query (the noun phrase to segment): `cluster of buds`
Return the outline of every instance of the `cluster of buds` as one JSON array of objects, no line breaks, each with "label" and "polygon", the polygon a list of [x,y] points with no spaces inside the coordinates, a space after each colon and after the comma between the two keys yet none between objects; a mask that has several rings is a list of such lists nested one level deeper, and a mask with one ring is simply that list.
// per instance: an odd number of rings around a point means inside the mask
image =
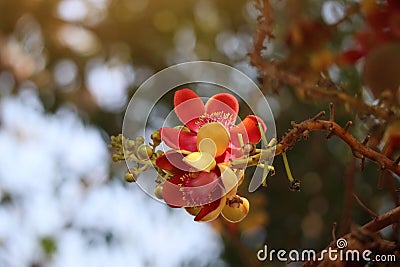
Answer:
[{"label": "cluster of buds", "polygon": [[[276,143],[275,139],[268,142],[265,134],[267,127],[260,117],[252,115],[246,117],[239,124],[235,123],[238,115],[239,105],[235,97],[229,94],[223,93],[215,95],[204,104],[199,96],[190,89],[183,89],[175,92],[174,103],[174,110],[180,120],[183,124],[172,128],[164,127],[151,134],[152,143],[145,146],[143,137],[139,137],[134,140],[128,140],[121,136],[111,138],[111,147],[118,152],[113,155],[115,161],[124,159],[128,162],[134,162],[134,167],[128,170],[126,181],[136,181],[140,173],[146,170],[151,166],[157,169],[156,185],[154,191],[156,197],[165,201],[172,208],[184,208],[197,221],[206,222],[214,220],[220,216],[231,222],[239,222],[245,218],[249,212],[250,204],[246,198],[238,194],[238,188],[244,180],[246,167],[255,165],[263,169],[263,185],[266,186],[266,178],[269,172],[274,173],[273,166],[268,165],[268,161],[274,156]],[[156,148],[162,141],[172,149],[164,153]],[[293,189],[299,189],[298,181],[293,179],[289,171],[289,176]],[[259,142],[265,145],[263,149],[256,147]],[[285,156],[285,166],[287,166],[287,161]]]},{"label": "cluster of buds", "polygon": [[163,155],[163,151],[159,150],[156,151],[156,148],[161,142],[160,136],[157,130],[151,136],[153,143],[150,143],[150,145],[145,145],[143,137],[136,137],[135,140],[127,139],[121,133],[117,136],[111,136],[110,148],[113,150],[112,158],[114,162],[123,161],[132,162],[134,163],[133,167],[129,168],[125,175],[125,180],[128,182],[136,182],[142,172],[146,171],[150,167],[154,165],[157,158]]}]

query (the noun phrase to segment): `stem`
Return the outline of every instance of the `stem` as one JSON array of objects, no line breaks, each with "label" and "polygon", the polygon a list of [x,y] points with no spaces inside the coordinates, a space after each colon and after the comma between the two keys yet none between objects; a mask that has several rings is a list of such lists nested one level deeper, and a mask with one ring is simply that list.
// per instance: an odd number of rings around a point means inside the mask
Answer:
[{"label": "stem", "polygon": [[268,142],[262,127],[261,123],[258,123],[257,125],[260,132],[261,138],[264,144],[264,146],[268,146]]},{"label": "stem", "polygon": [[244,146],[243,135],[239,133],[238,136],[239,143],[242,149],[244,148]]},{"label": "stem", "polygon": [[294,179],[291,172],[287,158],[286,152],[283,152],[282,155],[285,167],[285,168],[287,175],[288,178],[291,183],[295,182],[294,181]]},{"label": "stem", "polygon": [[263,169],[262,180],[262,184],[265,188],[267,185],[267,177],[268,171],[269,169],[267,164],[266,163]]}]

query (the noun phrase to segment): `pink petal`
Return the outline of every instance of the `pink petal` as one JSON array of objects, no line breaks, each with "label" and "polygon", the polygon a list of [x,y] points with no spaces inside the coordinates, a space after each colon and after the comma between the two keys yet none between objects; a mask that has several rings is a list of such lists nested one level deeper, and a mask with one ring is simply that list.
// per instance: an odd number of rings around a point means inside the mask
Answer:
[{"label": "pink petal", "polygon": [[197,173],[181,172],[166,181],[163,185],[163,197],[167,204],[174,207],[193,207],[202,205],[206,205],[216,200],[221,198],[224,194],[222,182],[220,178],[220,173],[218,169],[216,169],[208,173],[204,172]]},{"label": "pink petal", "polygon": [[188,165],[183,161],[184,155],[181,154],[175,151],[168,151],[163,155],[157,158],[156,162],[156,166],[164,170],[166,170],[176,174],[182,172],[186,172],[191,170],[191,167]]},{"label": "pink petal", "polygon": [[217,199],[210,203],[203,205],[203,207],[200,211],[195,217],[194,220],[197,221],[203,221],[208,222],[206,221],[211,221],[217,218],[222,210],[226,203],[226,198],[227,197],[223,196],[221,198]]},{"label": "pink petal", "polygon": [[220,204],[220,200],[218,199],[208,204],[204,205],[200,212],[197,215],[194,219],[195,221],[199,221],[208,214],[216,209],[217,209]]},{"label": "pink petal", "polygon": [[209,203],[217,199],[219,199],[223,196],[221,188],[222,186],[219,177],[219,173],[215,171],[211,171],[210,173],[203,172],[199,173],[195,173],[183,172],[174,176],[166,181],[163,185],[163,198],[168,205],[175,207],[189,207],[198,206],[205,203]]},{"label": "pink petal", "polygon": [[162,194],[165,201],[169,206],[176,207],[182,207],[186,206],[187,201],[184,198],[182,191],[180,191],[180,189],[183,184],[183,177],[184,173],[183,173],[176,175],[166,181],[163,185],[163,187]]},{"label": "pink petal", "polygon": [[160,133],[162,141],[163,141],[170,147],[174,149],[181,150],[185,150],[193,152],[197,151],[197,142],[196,144],[197,137],[196,133],[191,132],[180,129],[163,127],[165,128],[160,128]]},{"label": "pink petal", "polygon": [[197,130],[196,124],[192,122],[198,120],[196,119],[205,113],[205,109],[204,104],[200,97],[193,91],[187,88],[180,90],[176,91],[174,97],[174,108],[175,112],[180,120],[192,130],[195,131]]},{"label": "pink petal", "polygon": [[184,184],[186,186],[184,190],[188,206],[197,206],[209,203],[221,198],[223,196],[222,187],[223,187],[222,182],[220,178],[220,173],[217,168],[209,173],[205,172],[201,172],[198,176],[194,178],[190,178],[186,179]]},{"label": "pink petal", "polygon": [[235,127],[232,128],[230,132],[231,136],[231,142],[234,146],[239,147],[240,143],[238,137],[238,133],[242,134],[244,143],[251,143],[255,144],[259,142],[261,138],[261,135],[258,126],[259,122],[262,126],[263,131],[265,132],[267,128],[265,124],[262,120],[262,119],[256,116],[252,115],[251,115],[249,116],[248,116],[241,122]]},{"label": "pink petal", "polygon": [[216,181],[218,180],[220,173],[216,171],[219,169],[216,169],[209,172],[200,172],[198,176],[195,178],[187,179],[189,180],[185,181],[185,186],[196,188],[197,187],[204,189],[208,187],[208,185],[213,185],[213,187],[214,189],[216,185]]},{"label": "pink petal", "polygon": [[226,93],[221,93],[215,95],[208,100],[205,106],[205,109],[207,114],[211,114],[215,112],[222,112],[233,115],[232,116],[233,123],[236,119],[239,109],[239,105],[237,100],[233,95]]}]

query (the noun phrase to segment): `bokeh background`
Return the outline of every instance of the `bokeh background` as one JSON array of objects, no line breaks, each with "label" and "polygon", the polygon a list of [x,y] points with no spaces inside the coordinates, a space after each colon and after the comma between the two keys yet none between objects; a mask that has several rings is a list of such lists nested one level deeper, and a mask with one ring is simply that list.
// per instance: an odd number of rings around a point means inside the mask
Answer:
[{"label": "bokeh background", "polygon": [[[380,167],[367,162],[365,171],[353,170],[352,152],[338,139],[326,140],[323,134],[312,134],[310,140],[298,143],[288,154],[293,175],[302,181],[302,192],[290,192],[281,157],[275,159],[276,175],[268,179],[268,186],[250,195],[244,189],[242,193],[251,200],[250,216],[236,226],[218,221],[208,224],[195,223],[183,210],[174,210],[146,196],[137,185],[124,182],[125,165],[111,162],[108,147],[109,137],[121,132],[124,111],[130,98],[141,83],[158,71],[173,64],[195,60],[209,60],[224,63],[237,68],[257,82],[257,69],[250,65],[248,54],[252,48],[259,12],[252,1],[196,0],[15,0],[0,0],[0,267],[84,266],[89,267],[217,266],[260,266],[255,253],[266,244],[275,249],[321,249],[332,240],[331,232],[333,223],[338,222],[338,232],[348,232],[349,220],[361,225],[370,219],[370,215],[345,201],[345,181],[355,179],[354,191],[372,209],[380,213],[394,206],[386,193],[376,189]],[[278,27],[276,32],[283,37],[296,21],[305,18],[318,19],[321,23],[334,24],[343,13],[343,5],[358,1],[288,1],[276,1]],[[278,137],[291,127],[289,122],[304,120],[327,108],[326,103],[310,102],[284,85],[276,95],[271,84],[262,85],[275,117]],[[348,119],[355,119],[356,125],[352,133],[363,139],[369,124],[354,116],[352,110],[339,107],[335,118],[343,126]],[[335,38],[333,44],[337,50],[350,42],[342,37],[364,26],[362,19],[355,17]],[[287,56],[286,44],[277,42],[271,45],[266,53],[279,59]],[[348,81],[354,81],[354,87],[360,85],[355,66],[339,73]],[[172,108],[171,98],[165,98],[165,113]],[[293,53],[305,53],[301,47]],[[295,65],[302,57],[294,57]],[[274,261],[270,266],[283,264]],[[390,228],[383,233],[390,234]]]}]

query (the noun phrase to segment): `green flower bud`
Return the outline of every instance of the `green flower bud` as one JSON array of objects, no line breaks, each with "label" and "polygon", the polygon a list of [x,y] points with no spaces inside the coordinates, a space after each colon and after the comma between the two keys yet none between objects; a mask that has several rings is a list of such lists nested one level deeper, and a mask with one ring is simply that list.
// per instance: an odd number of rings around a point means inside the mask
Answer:
[{"label": "green flower bud", "polygon": [[153,141],[154,146],[158,146],[161,142],[161,136],[159,132],[159,130],[155,130],[151,135],[151,138]]},{"label": "green flower bud", "polygon": [[136,137],[135,141],[136,145],[136,147],[138,147],[142,145],[143,143],[144,145],[144,138],[141,136],[137,137]]},{"label": "green flower bud", "polygon": [[138,172],[134,170],[130,170],[126,172],[125,176],[125,180],[130,183],[135,182],[136,182],[139,176],[139,172]]},{"label": "green flower bud", "polygon": [[137,150],[137,155],[139,159],[143,160],[147,160],[152,156],[153,152],[151,147],[147,145],[141,145]]},{"label": "green flower bud", "polygon": [[112,156],[112,160],[115,162],[121,161],[122,159],[121,160],[121,155],[117,154],[113,154]]},{"label": "green flower bud", "polygon": [[134,147],[135,147],[136,144],[134,140],[127,139],[125,142],[125,147],[126,149],[130,149],[130,150]]},{"label": "green flower bud", "polygon": [[165,153],[163,151],[159,150],[156,152],[156,156],[157,158],[163,155]]},{"label": "green flower bud", "polygon": [[163,188],[164,187],[160,184],[156,186],[154,190],[154,194],[157,198],[162,200],[163,198],[162,192]]}]

